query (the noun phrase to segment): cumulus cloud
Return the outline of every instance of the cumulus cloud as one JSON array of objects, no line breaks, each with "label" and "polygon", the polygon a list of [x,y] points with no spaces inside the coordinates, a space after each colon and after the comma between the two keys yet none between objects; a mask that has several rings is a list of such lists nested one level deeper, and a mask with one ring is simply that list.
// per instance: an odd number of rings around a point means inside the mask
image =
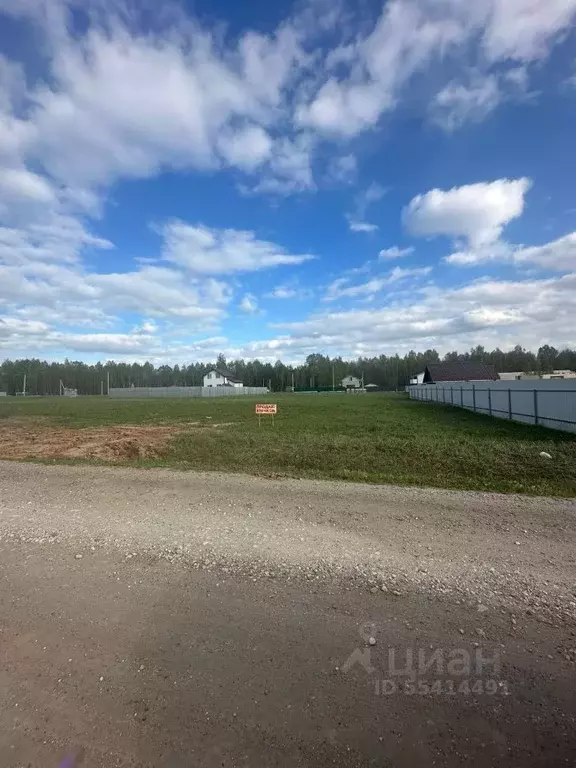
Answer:
[{"label": "cumulus cloud", "polygon": [[2,206],[6,205],[7,199],[12,202],[49,203],[55,202],[56,196],[50,184],[41,176],[22,168],[5,168],[0,170],[0,193]]},{"label": "cumulus cloud", "polygon": [[412,254],[414,251],[413,247],[400,248],[396,246],[392,246],[392,247],[385,249],[380,250],[379,255],[379,260],[392,260],[405,257]]},{"label": "cumulus cloud", "polygon": [[407,229],[416,236],[432,237],[440,235],[446,235],[453,238],[464,237],[472,248],[480,248],[498,240],[504,228],[508,223],[521,215],[524,208],[524,198],[531,186],[530,179],[523,178],[515,180],[501,179],[493,182],[471,184],[446,190],[435,189],[415,197],[404,210],[403,217]]},{"label": "cumulus cloud", "polygon": [[315,189],[312,167],[312,158],[315,141],[312,135],[308,133],[301,133],[292,139],[285,137],[277,139],[274,145],[274,150],[270,161],[261,178],[251,191],[257,193],[265,193],[277,195],[286,195]]},{"label": "cumulus cloud", "polygon": [[[257,192],[284,194],[314,189],[313,159],[321,137],[350,137],[375,126],[383,112],[397,108],[413,75],[442,60],[462,71],[462,62],[471,59],[469,83],[450,80],[440,88],[432,107],[433,118],[452,128],[471,118],[478,119],[496,106],[503,83],[519,72],[526,82],[530,62],[546,57],[573,20],[576,0],[550,0],[545,4],[527,0],[485,0],[481,3],[422,0],[389,0],[374,25],[358,24],[359,33],[335,36],[334,12],[331,25],[318,10],[309,9],[286,20],[268,35],[249,30],[235,39],[222,40],[220,33],[183,12],[162,15],[144,32],[138,30],[139,13],[126,9],[122,0],[105,5],[105,15],[96,0],[88,0],[85,31],[70,23],[69,0],[31,1],[2,5],[3,12],[30,16],[43,32],[48,70],[42,78],[28,82],[20,65],[0,57],[0,154],[10,154],[13,168],[23,167],[24,158],[43,168],[57,181],[86,193],[96,186],[107,186],[119,178],[144,178],[169,169],[235,168],[262,176],[247,186]],[[347,181],[354,176],[354,156],[346,153],[332,167],[332,177]],[[25,185],[32,194],[49,194],[30,178]]]},{"label": "cumulus cloud", "polygon": [[224,132],[217,141],[221,154],[230,164],[246,170],[253,170],[270,157],[273,144],[269,136],[263,128],[255,124],[237,132]]},{"label": "cumulus cloud", "polygon": [[316,313],[301,321],[274,324],[284,335],[277,339],[277,344],[293,356],[294,350],[323,349],[338,354],[362,355],[434,346],[442,352],[478,344],[510,348],[518,343],[535,348],[544,343],[573,346],[576,342],[573,318],[576,312],[576,273],[558,278],[514,281],[482,279],[461,287],[443,288],[428,285],[410,291],[410,297],[378,308]]},{"label": "cumulus cloud", "polygon": [[564,270],[576,270],[576,232],[572,232],[554,241],[540,246],[524,247],[518,248],[514,253],[514,259],[516,263],[521,264],[525,263],[534,264],[547,269],[563,271]]},{"label": "cumulus cloud", "polygon": [[226,274],[253,271],[283,265],[297,265],[314,258],[311,254],[292,255],[275,243],[257,239],[254,232],[228,229],[220,230],[203,226],[194,226],[175,219],[163,228],[164,244],[162,255],[165,260],[200,274]]},{"label": "cumulus cloud", "polygon": [[509,59],[524,62],[545,58],[549,53],[551,45],[568,30],[576,15],[576,0],[548,0],[545,4],[533,0],[491,0],[488,20],[483,37],[483,50],[490,62]]},{"label": "cumulus cloud", "polygon": [[[139,29],[138,13],[128,14],[122,0],[84,3],[86,26],[71,24],[68,0],[0,0],[0,10],[34,19],[41,33],[43,73],[0,57],[0,305],[4,316],[0,337],[5,351],[69,350],[137,356],[199,355],[203,347],[162,338],[163,323],[171,324],[170,334],[203,332],[223,321],[240,286],[222,276],[306,262],[312,255],[293,253],[248,231],[211,228],[175,220],[163,227],[163,261],[91,273],[86,257],[115,248],[86,217],[101,215],[110,185],[120,179],[152,177],[167,170],[240,170],[252,192],[283,194],[316,190],[314,163],[325,139],[351,138],[375,127],[382,115],[397,108],[409,96],[412,77],[421,72],[427,112],[450,131],[493,110],[512,86],[526,91],[534,62],[545,59],[573,22],[576,0],[485,0],[474,4],[451,0],[388,0],[374,25],[367,20],[346,32],[311,9],[264,35],[251,30],[229,37],[180,11],[168,13]],[[384,307],[359,318],[358,313],[320,313],[278,339],[258,341],[236,348],[238,354],[270,356],[317,350],[323,338],[347,354],[377,346],[379,340],[403,345],[430,338],[451,344],[508,329],[527,344],[535,328],[547,334],[553,315],[571,333],[566,309],[574,310],[569,293],[575,286],[569,275],[558,280],[484,283],[453,291],[415,288],[413,301],[394,310]],[[574,267],[574,233],[542,246],[511,246],[499,240],[507,224],[521,215],[530,181],[503,179],[446,190],[435,189],[413,199],[403,215],[408,229],[421,237],[444,235],[456,240],[452,264],[502,260],[519,265],[567,272]],[[368,214],[385,191],[373,184],[357,197],[347,217],[352,232],[376,232]],[[346,278],[333,291],[351,299],[376,295],[387,282],[410,277],[399,272],[353,284]],[[349,144],[339,143],[325,175],[344,184],[355,178],[357,161]],[[301,298],[305,290],[285,283],[272,291],[274,298]],[[401,258],[409,250],[395,247],[381,251],[382,260]],[[130,333],[120,332],[125,312],[130,316]],[[519,305],[520,297],[533,303],[528,309]],[[86,327],[99,329],[93,340]]]},{"label": "cumulus cloud", "polygon": [[[516,62],[522,65],[547,57],[555,44],[570,27],[576,14],[576,0],[553,0],[543,3],[532,0],[485,0],[481,2],[433,2],[426,0],[391,0],[385,4],[379,20],[369,34],[334,50],[326,61],[327,76],[312,98],[301,103],[296,115],[298,122],[331,136],[350,137],[375,126],[382,115],[394,109],[413,76],[441,60],[451,60],[460,71],[463,61],[473,61],[478,71],[476,82],[470,86],[454,83],[441,92],[439,99],[445,119],[452,128],[469,117],[487,113],[499,103],[498,88],[491,69]],[[331,72],[336,65],[348,69],[348,75],[338,78]]]},{"label": "cumulus cloud", "polygon": [[207,168],[217,165],[219,154],[227,163],[250,170],[269,157],[273,145],[263,126],[271,121],[300,50],[294,34],[285,29],[273,38],[250,33],[241,39],[237,49],[221,54],[210,32],[189,21],[171,32],[139,35],[125,27],[118,17],[111,17],[106,30],[93,26],[86,36],[71,38],[61,31],[51,64],[54,86],[36,89],[31,119],[37,130],[35,146],[46,168],[58,178],[84,184],[109,182],[120,176],[146,177],[165,167],[182,168]]},{"label": "cumulus cloud", "polygon": [[492,262],[512,263],[518,266],[534,266],[553,271],[567,271],[576,269],[576,232],[572,232],[554,241],[537,246],[526,247],[501,243],[496,243],[476,250],[462,251],[451,254],[444,260],[449,263],[462,266],[472,266],[483,263]]}]

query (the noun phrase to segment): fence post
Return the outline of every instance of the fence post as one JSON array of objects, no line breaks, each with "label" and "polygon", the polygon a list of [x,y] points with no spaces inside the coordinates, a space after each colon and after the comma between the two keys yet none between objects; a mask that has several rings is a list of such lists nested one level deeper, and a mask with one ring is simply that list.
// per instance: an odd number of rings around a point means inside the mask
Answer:
[{"label": "fence post", "polygon": [[487,391],[488,393],[488,400],[489,414],[491,417],[492,413],[491,392],[491,391],[492,390],[488,387]]},{"label": "fence post", "polygon": [[475,413],[476,411],[476,394],[475,385],[474,383],[472,387],[473,401],[473,409]]},{"label": "fence post", "polygon": [[453,386],[451,386],[451,402],[452,406],[454,402],[453,395]]},{"label": "fence post", "polygon": [[538,403],[538,390],[534,388],[534,421],[535,425],[539,425]]},{"label": "fence post", "polygon": [[512,401],[511,390],[509,387],[508,392],[508,404],[509,420],[512,420]]},{"label": "fence post", "polygon": [[463,407],[463,385],[461,385],[461,403],[461,407]]}]

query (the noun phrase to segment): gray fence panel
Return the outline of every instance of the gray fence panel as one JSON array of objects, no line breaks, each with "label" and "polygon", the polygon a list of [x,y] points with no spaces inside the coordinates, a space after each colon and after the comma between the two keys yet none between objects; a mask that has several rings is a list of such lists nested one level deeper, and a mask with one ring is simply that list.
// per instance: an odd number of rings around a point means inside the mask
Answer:
[{"label": "gray fence panel", "polygon": [[420,385],[408,387],[407,390],[411,398],[431,402],[453,405],[496,417],[513,420],[529,424],[536,424],[562,430],[576,432],[576,380],[535,380],[483,382],[471,383],[445,382],[434,385]]},{"label": "gray fence panel", "polygon": [[121,388],[110,388],[109,396],[113,398],[133,399],[150,398],[191,398],[237,396],[248,396],[265,395],[269,393],[267,387],[244,387],[240,388],[224,387],[175,387],[143,387]]}]

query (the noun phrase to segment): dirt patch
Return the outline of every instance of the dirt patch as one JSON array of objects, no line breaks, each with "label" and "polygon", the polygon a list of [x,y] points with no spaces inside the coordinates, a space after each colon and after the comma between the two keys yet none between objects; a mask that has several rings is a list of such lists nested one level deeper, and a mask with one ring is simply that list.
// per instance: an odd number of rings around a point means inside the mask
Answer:
[{"label": "dirt patch", "polygon": [[76,429],[61,427],[49,427],[38,423],[32,424],[23,420],[11,420],[0,424],[0,457],[10,459],[77,458],[96,459],[117,462],[139,459],[150,459],[161,458],[167,454],[170,439],[182,433],[208,428],[219,428],[227,425],[202,425],[200,423],[180,424],[165,426],[120,425],[103,427]]}]

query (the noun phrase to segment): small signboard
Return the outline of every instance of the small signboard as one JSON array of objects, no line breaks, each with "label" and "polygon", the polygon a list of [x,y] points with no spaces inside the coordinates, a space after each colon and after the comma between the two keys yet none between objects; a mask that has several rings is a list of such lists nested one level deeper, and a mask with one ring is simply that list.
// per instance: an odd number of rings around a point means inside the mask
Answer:
[{"label": "small signboard", "polygon": [[255,409],[256,407],[256,414],[260,415],[264,414],[268,414],[277,415],[277,404],[256,404]]},{"label": "small signboard", "polygon": [[277,404],[256,404],[255,408],[255,412],[258,417],[259,426],[261,426],[261,415],[271,415],[273,425],[275,425],[275,416],[277,413]]}]

